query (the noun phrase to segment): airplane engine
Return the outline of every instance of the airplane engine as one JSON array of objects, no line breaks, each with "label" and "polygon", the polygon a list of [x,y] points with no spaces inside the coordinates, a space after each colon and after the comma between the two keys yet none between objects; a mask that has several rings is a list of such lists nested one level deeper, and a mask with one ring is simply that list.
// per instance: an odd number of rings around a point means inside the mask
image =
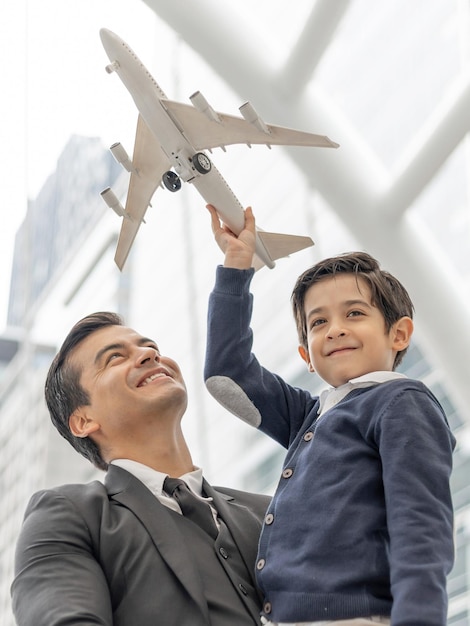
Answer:
[{"label": "airplane engine", "polygon": [[240,112],[246,121],[247,121],[253,125],[259,130],[269,135],[270,131],[265,122],[261,119],[256,111],[250,102],[247,102],[238,108]]},{"label": "airplane engine", "polygon": [[114,144],[109,148],[117,162],[121,164],[128,172],[135,172],[136,170],[128,154],[124,148],[121,143],[118,142]]},{"label": "airplane engine", "polygon": [[107,206],[111,208],[118,216],[123,217],[128,217],[126,212],[124,208],[115,194],[112,189],[108,187],[100,193]]},{"label": "airplane engine", "polygon": [[118,61],[113,61],[113,62],[105,67],[106,72],[109,74],[110,74],[116,71],[120,68],[120,65]]},{"label": "airplane engine", "polygon": [[219,122],[221,121],[219,116],[215,110],[211,106],[201,92],[197,91],[189,97],[193,105],[197,109],[205,115],[209,120]]}]

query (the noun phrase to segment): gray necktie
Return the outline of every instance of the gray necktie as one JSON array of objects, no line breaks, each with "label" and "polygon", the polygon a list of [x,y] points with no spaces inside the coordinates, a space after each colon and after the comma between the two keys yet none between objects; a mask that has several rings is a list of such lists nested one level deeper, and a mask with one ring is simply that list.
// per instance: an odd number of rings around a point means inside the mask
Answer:
[{"label": "gray necktie", "polygon": [[164,481],[163,488],[168,494],[175,498],[179,505],[184,516],[194,522],[206,532],[214,539],[218,536],[218,530],[215,523],[211,509],[209,504],[197,498],[189,489],[186,483],[180,479],[167,476]]}]

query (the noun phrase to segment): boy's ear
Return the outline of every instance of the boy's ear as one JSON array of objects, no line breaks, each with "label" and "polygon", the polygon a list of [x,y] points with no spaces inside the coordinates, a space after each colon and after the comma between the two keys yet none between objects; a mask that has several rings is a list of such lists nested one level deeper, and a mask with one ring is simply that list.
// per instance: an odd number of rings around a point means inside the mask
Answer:
[{"label": "boy's ear", "polygon": [[85,409],[87,407],[80,407],[69,417],[69,426],[70,430],[75,437],[84,438],[100,429],[100,425],[94,421],[92,417],[89,417]]},{"label": "boy's ear", "polygon": [[308,370],[310,373],[314,373],[315,371],[311,362],[309,354],[307,350],[301,345],[299,345],[298,350],[299,353],[302,359],[307,364]]},{"label": "boy's ear", "polygon": [[412,334],[414,329],[414,325],[412,320],[409,316],[404,316],[397,321],[392,328],[393,348],[398,352],[407,348],[410,342]]}]

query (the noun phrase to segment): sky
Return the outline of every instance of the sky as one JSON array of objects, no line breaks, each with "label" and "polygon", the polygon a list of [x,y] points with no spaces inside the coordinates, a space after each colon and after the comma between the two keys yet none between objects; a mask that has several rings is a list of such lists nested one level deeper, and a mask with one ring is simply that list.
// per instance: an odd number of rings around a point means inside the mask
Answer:
[{"label": "sky", "polygon": [[28,198],[34,199],[50,174],[54,172],[57,160],[72,134],[102,138],[105,147],[119,140],[132,152],[137,111],[120,82],[104,71],[108,60],[99,37],[100,27],[109,28],[126,40],[144,62],[153,58],[154,32],[157,19],[153,12],[140,0],[27,0],[0,3],[0,73],[3,83],[0,101],[0,189],[2,198],[0,236],[0,333],[5,327],[12,257],[15,233],[25,216]]}]

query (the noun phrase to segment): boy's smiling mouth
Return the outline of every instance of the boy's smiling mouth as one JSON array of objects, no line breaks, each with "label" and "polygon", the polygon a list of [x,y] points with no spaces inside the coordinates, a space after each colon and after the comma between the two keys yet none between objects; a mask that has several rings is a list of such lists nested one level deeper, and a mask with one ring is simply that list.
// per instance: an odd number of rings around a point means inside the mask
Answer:
[{"label": "boy's smiling mouth", "polygon": [[343,346],[345,347],[341,347],[335,348],[329,352],[327,354],[328,357],[333,356],[338,354],[350,352],[356,349],[357,348],[353,347]]}]

